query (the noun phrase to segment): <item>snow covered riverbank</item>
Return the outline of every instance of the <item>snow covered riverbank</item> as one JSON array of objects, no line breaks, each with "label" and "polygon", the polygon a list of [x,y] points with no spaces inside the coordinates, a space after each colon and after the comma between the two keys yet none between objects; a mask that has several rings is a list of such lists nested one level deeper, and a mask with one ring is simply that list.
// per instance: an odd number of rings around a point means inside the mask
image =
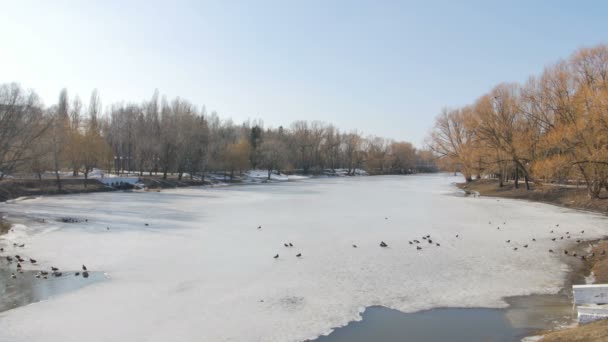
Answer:
[{"label": "snow covered riverbank", "polygon": [[[407,312],[436,307],[504,307],[501,297],[537,293],[556,293],[568,270],[559,253],[570,240],[550,240],[569,231],[573,239],[599,237],[607,233],[605,217],[536,203],[500,199],[456,197],[451,183],[460,179],[444,175],[313,179],[273,184],[261,187],[196,188],[169,190],[158,193],[103,193],[51,197],[0,204],[0,210],[11,216],[46,218],[45,223],[31,223],[0,241],[10,246],[13,238],[27,244],[22,254],[36,256],[41,265],[74,268],[85,262],[90,269],[107,272],[111,279],[55,298],[0,314],[0,341],[146,341],[189,340],[220,341],[298,341],[311,338],[358,318],[361,308],[377,304]],[[52,220],[63,216],[87,218],[89,222],[61,223]],[[422,251],[408,243],[415,239],[422,241]],[[433,245],[421,239],[430,233]],[[389,248],[377,246],[383,240]],[[289,241],[295,247],[283,247]]]}]

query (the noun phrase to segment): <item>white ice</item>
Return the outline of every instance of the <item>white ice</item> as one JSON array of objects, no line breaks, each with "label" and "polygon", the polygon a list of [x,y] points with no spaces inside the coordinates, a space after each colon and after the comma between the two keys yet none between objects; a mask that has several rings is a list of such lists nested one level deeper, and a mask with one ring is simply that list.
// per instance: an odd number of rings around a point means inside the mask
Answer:
[{"label": "white ice", "polygon": [[[329,332],[332,328],[360,318],[360,309],[375,304],[409,312],[436,307],[504,307],[503,296],[558,292],[568,269],[559,251],[575,239],[598,237],[607,233],[604,217],[537,203],[500,199],[459,197],[451,183],[461,179],[443,175],[338,178],[317,179],[261,185],[185,189],[145,193],[114,192],[39,198],[2,204],[0,210],[10,217],[27,216],[47,219],[45,223],[30,223],[5,237],[1,244],[16,240],[27,244],[19,253],[36,258],[44,267],[57,266],[69,271],[86,264],[89,269],[107,272],[111,279],[42,302],[0,313],[0,341],[55,342],[80,341],[299,341]],[[68,224],[50,220],[65,216],[88,218],[88,222]],[[562,235],[569,230],[573,239],[554,242],[549,238]],[[441,247],[432,246],[420,238],[428,233]],[[408,241],[419,239],[424,250],[418,252]],[[283,242],[293,242],[294,248],[284,248]],[[389,248],[379,248],[380,240],[387,242]],[[559,253],[547,253],[550,248]]]}]

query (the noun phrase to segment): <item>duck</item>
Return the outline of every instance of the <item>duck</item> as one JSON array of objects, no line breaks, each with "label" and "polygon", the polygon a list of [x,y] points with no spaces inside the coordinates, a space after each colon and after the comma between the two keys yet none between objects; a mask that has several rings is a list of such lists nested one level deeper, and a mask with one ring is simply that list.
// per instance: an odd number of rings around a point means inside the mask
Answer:
[{"label": "duck", "polygon": [[22,268],[22,266],[18,261],[17,266],[17,268],[20,269]]},{"label": "duck", "polygon": [[357,245],[355,244],[352,245],[353,248],[357,248]]},{"label": "duck", "polygon": [[62,276],[62,272],[53,272],[53,275],[56,277],[60,277]]},{"label": "duck", "polygon": [[89,273],[86,271],[85,270],[82,274],[82,275],[84,278],[88,278],[89,277]]},{"label": "duck", "polygon": [[82,266],[82,270],[85,271],[87,271],[87,267],[83,264]]},{"label": "duck", "polygon": [[381,241],[380,246],[381,247],[388,247],[388,245],[383,241]]},{"label": "duck", "polygon": [[550,240],[555,241],[556,241],[556,238],[553,238]]},{"label": "duck", "polygon": [[257,229],[261,229],[262,227],[260,224],[257,228]]},{"label": "duck", "polygon": [[30,258],[29,257],[29,261],[33,264],[36,264],[37,262],[37,260]]},{"label": "duck", "polygon": [[439,247],[441,245],[438,243],[436,243],[436,246]]},{"label": "duck", "polygon": [[6,258],[9,263],[13,261],[13,258],[9,256],[6,256]]},{"label": "duck", "polygon": [[531,240],[534,242],[536,242],[536,239],[534,238]]},{"label": "duck", "polygon": [[279,258],[279,254],[277,254],[272,258],[278,259]]},{"label": "duck", "polygon": [[413,243],[412,241],[408,241],[411,246]]},{"label": "duck", "polygon": [[459,234],[458,235],[457,233],[456,238],[459,238]]},{"label": "duck", "polygon": [[13,273],[11,273],[11,277],[12,279],[16,279],[16,275]]},{"label": "duck", "polygon": [[527,248],[528,248],[528,244],[527,244],[522,247]]},{"label": "duck", "polygon": [[79,276],[80,274],[80,272],[75,272],[74,274],[75,276]]},{"label": "duck", "polygon": [[581,234],[584,234],[585,231],[583,230],[582,229]]},{"label": "duck", "polygon": [[516,247],[514,247],[513,250],[516,251],[519,249]]},{"label": "duck", "polygon": [[290,246],[286,243],[284,243],[285,248],[286,247],[288,247]]},{"label": "duck", "polygon": [[566,250],[564,250],[564,254],[567,255],[568,255],[568,251]]},{"label": "duck", "polygon": [[293,247],[293,245],[290,241],[289,246],[289,247]]},{"label": "duck", "polygon": [[506,243],[510,243],[511,240],[506,240]]},{"label": "duck", "polygon": [[52,266],[51,269],[53,272],[56,272],[60,269]]},{"label": "duck", "polygon": [[302,255],[303,254],[300,253],[296,254],[296,257],[301,257]]},{"label": "duck", "polygon": [[421,250],[423,248],[419,246],[416,246],[417,251],[418,250]]},{"label": "duck", "polygon": [[549,249],[549,253],[553,253],[554,251],[551,249]]}]

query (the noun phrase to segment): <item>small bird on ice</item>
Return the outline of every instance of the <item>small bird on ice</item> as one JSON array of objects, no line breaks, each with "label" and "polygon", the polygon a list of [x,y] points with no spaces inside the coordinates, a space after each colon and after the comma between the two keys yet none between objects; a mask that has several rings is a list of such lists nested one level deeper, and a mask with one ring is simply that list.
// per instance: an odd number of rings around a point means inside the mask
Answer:
[{"label": "small bird on ice", "polygon": [[82,266],[82,270],[85,271],[87,271],[87,267],[83,264]]},{"label": "small bird on ice", "polygon": [[357,245],[355,244],[352,245],[353,248],[357,248]]},{"label": "small bird on ice", "polygon": [[302,255],[303,254],[299,253],[295,256],[297,257],[301,257]]},{"label": "small bird on ice", "polygon": [[279,254],[276,254],[274,257],[275,259],[279,258]]}]

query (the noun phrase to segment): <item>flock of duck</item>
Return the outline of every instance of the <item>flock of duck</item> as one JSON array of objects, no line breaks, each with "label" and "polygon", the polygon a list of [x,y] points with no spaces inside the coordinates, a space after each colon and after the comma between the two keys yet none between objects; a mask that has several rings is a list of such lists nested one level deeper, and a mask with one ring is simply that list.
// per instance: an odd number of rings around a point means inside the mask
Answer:
[{"label": "flock of duck", "polygon": [[[38,261],[30,257],[23,257],[17,253],[13,255],[5,255],[3,256],[9,265],[16,263],[15,271],[11,273],[11,278],[16,279],[18,274],[24,274],[23,265],[29,262],[32,265],[37,265]],[[51,265],[50,271],[44,270],[40,270],[33,276],[38,279],[47,279],[50,277],[61,277],[65,274],[57,267]],[[81,268],[83,270],[73,272],[74,276],[82,276],[84,278],[89,278],[89,272],[86,266],[83,264]],[[74,218],[64,217],[57,220],[64,223],[78,223],[82,221]],[[26,244],[22,243],[18,243],[14,242],[12,245],[13,249],[24,248]],[[0,253],[5,253],[5,248],[0,246]],[[40,222],[45,223],[44,218]],[[83,221],[88,222],[88,218]]]},{"label": "flock of duck", "polygon": [[[28,262],[33,265],[37,265],[37,260],[32,258],[24,258],[17,253],[13,256],[7,255],[5,257],[9,265],[16,261],[16,271],[11,274],[11,278],[16,279],[17,277],[15,273],[23,273],[23,268],[22,264]],[[424,241],[430,246],[439,247],[442,245],[432,238],[430,233],[421,237],[422,241],[417,239],[408,240],[409,245],[415,246],[417,251],[423,250]],[[47,279],[49,276],[60,277],[64,274],[56,267],[52,266],[50,271],[40,270],[35,274],[35,278]],[[589,257],[595,256],[593,252],[587,255],[578,255],[577,252],[564,249],[562,254],[580,258],[580,259],[585,260]],[[78,276],[82,275],[85,279],[89,277],[89,273],[86,266],[82,264],[82,272],[77,271],[73,272],[74,276]],[[568,230],[565,234],[551,238],[552,241],[557,242],[558,240],[571,239],[572,235]],[[520,247],[529,248],[532,243],[538,241],[533,237],[530,242],[526,242],[525,244],[513,247],[513,251],[517,251]],[[71,218],[63,218],[59,221],[66,223],[77,223],[81,221]],[[25,243],[13,243],[13,248],[25,248]],[[291,242],[283,242],[284,248],[293,248],[294,244]],[[389,245],[385,241],[380,241],[379,246],[386,249]],[[555,230],[560,226],[556,224],[554,229],[549,232],[551,234],[556,234]],[[302,258],[302,253],[300,252],[294,255],[298,258]],[[505,241],[508,244],[517,244],[509,239]],[[279,260],[280,254],[276,253],[273,258]],[[577,244],[583,242],[582,238],[575,240]],[[607,255],[604,249],[599,255]],[[358,248],[357,244],[352,244],[352,248]],[[554,249],[549,249],[548,253],[554,253]],[[455,238],[460,239],[460,235],[456,233]],[[256,229],[261,230],[263,226],[259,225]],[[4,248],[0,248],[0,253],[4,253]],[[583,230],[579,232],[582,236],[585,231]],[[502,230],[499,225],[496,230]],[[150,226],[146,222],[144,226]],[[88,218],[84,220],[88,223]],[[491,220],[488,225],[492,225]],[[506,225],[505,221],[502,226]],[[384,220],[388,220],[387,216]]]},{"label": "flock of duck", "polygon": [[[28,262],[33,265],[37,265],[37,260],[30,257],[25,258],[18,254],[13,255],[15,256],[8,255],[4,256],[5,259],[9,265],[16,263],[15,271],[11,273],[11,278],[16,279],[18,274],[24,273],[22,264],[24,264]],[[35,278],[42,279],[48,279],[49,276],[58,277],[64,276],[62,272],[57,267],[51,266],[50,271],[42,270],[38,271],[35,275]],[[74,272],[74,276],[79,276],[82,274],[82,277],[87,278],[89,277],[89,273],[87,268],[83,263],[82,268],[82,273],[80,271]],[[12,248],[21,248],[25,247],[25,244],[20,244],[14,243]],[[0,253],[4,253],[4,248],[0,248]]]},{"label": "flock of duck", "polygon": [[[5,255],[4,258],[10,266],[16,261],[15,271],[11,273],[11,278],[16,279],[18,274],[24,274],[23,265],[28,262],[33,265],[37,265],[37,260],[29,257],[27,259],[17,254],[13,255]],[[58,267],[50,266],[51,271],[41,270],[34,274],[36,279],[47,279],[50,277],[61,277],[65,274]],[[63,223],[73,223],[88,222],[88,219],[81,220],[76,218],[66,217],[62,217],[57,220]],[[81,266],[82,271],[77,271],[71,272],[76,276],[81,276],[84,278],[89,278],[89,271],[84,264]],[[25,247],[25,243],[13,243],[13,248],[16,249]],[[0,253],[5,253],[5,248],[0,246]],[[149,223],[144,223],[145,227],[149,226]],[[106,230],[110,231],[110,228],[106,226]],[[45,223],[44,218],[40,222]]]},{"label": "flock of duck", "polygon": [[[585,261],[587,258],[595,256],[594,251],[586,255],[579,255],[575,251],[564,249],[563,254],[568,256],[577,257]],[[422,241],[426,241],[429,246],[441,247],[440,243],[436,241],[434,242],[430,234],[422,236]],[[557,242],[558,240],[571,239],[573,234],[566,230],[565,234],[551,238],[552,242]],[[424,243],[417,239],[409,240],[408,245],[415,245],[417,251],[422,250]],[[518,246],[512,247],[513,251],[518,251],[522,247],[526,249],[530,247],[531,243],[536,242],[536,238],[532,238],[530,241]],[[384,241],[380,241],[379,246],[382,248],[387,248],[388,244]],[[555,230],[559,228],[559,224],[555,224],[555,229],[550,230],[549,234],[557,234]],[[292,242],[285,242],[283,247],[293,247]],[[517,244],[509,239],[505,241],[508,244]],[[579,244],[585,241],[579,238],[575,242]],[[606,255],[606,251],[602,250],[599,254],[603,256]],[[279,258],[279,252],[272,258],[277,259]],[[455,234],[456,240],[461,238],[459,234]],[[554,249],[549,249],[548,253],[555,253]],[[357,244],[352,244],[352,248],[358,248]],[[583,235],[586,231],[581,230],[579,235]],[[301,257],[302,253],[297,253],[296,257]],[[262,226],[257,226],[258,230],[261,230]],[[501,230],[501,226],[497,226],[497,230]],[[503,226],[508,223],[503,222]],[[487,224],[492,225],[491,221]],[[384,220],[388,220],[387,216]]]}]

